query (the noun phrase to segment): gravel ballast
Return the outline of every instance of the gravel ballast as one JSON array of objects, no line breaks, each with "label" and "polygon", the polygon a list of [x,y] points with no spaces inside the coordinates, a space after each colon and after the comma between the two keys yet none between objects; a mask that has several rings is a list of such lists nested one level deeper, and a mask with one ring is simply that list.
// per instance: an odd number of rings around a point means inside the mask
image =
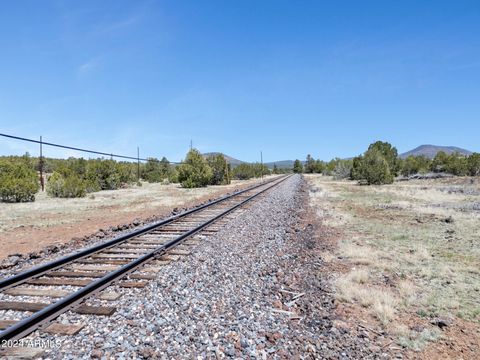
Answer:
[{"label": "gravel ballast", "polygon": [[[389,357],[370,345],[367,339],[333,327],[332,311],[334,302],[326,281],[322,280],[320,259],[307,255],[315,245],[311,239],[313,225],[300,226],[305,212],[305,183],[297,174],[248,205],[248,211],[243,211],[214,235],[207,237],[190,255],[164,267],[144,289],[118,290],[124,295],[118,300],[107,304],[118,308],[112,317],[84,316],[68,313],[62,315],[58,321],[66,323],[82,322],[86,326],[75,336],[54,336],[37,332],[30,336],[58,340],[61,347],[45,351],[45,358],[71,359],[96,357],[135,358],[293,358],[342,358]],[[97,300],[88,300],[93,304]]]}]

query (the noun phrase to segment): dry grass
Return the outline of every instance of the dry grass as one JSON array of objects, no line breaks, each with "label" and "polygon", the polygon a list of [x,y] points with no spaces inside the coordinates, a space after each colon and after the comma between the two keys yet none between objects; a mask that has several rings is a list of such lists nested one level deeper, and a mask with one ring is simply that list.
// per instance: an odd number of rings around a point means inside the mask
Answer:
[{"label": "dry grass", "polygon": [[394,318],[398,301],[392,294],[384,290],[382,291],[377,291],[374,302],[372,308],[378,320],[385,326]]},{"label": "dry grass", "polygon": [[[456,316],[479,323],[480,319],[480,244],[478,240],[478,225],[480,221],[480,211],[471,208],[470,204],[480,203],[480,181],[467,178],[404,182],[385,186],[358,186],[355,182],[333,180],[327,177],[309,175],[307,179],[316,190],[310,194],[311,202],[326,225],[340,230],[344,236],[332,258],[346,259],[354,269],[337,280],[337,295],[339,300],[351,303],[357,303],[366,308],[385,326],[398,314],[417,312],[427,317],[444,316]],[[415,342],[409,334],[404,338],[414,342],[413,347],[417,347],[436,337],[418,333]],[[381,286],[385,278],[394,279],[389,287]],[[451,216],[454,221],[446,221]]]},{"label": "dry grass", "polygon": [[355,270],[336,280],[337,291],[336,296],[338,300],[351,303],[357,303],[366,308],[369,308],[382,325],[386,326],[394,317],[398,300],[395,295],[388,291],[368,284],[369,274],[367,271],[362,269],[363,270]]},{"label": "dry grass", "polygon": [[212,186],[195,189],[184,189],[177,184],[143,183],[141,187],[134,186],[125,189],[101,191],[91,194],[85,198],[69,199],[51,198],[44,192],[38,193],[34,203],[0,203],[0,233],[8,231],[14,228],[27,226],[40,228],[53,225],[75,223],[78,216],[87,218],[97,211],[114,207],[120,212],[130,213],[147,209],[155,209],[179,206],[199,199],[203,197],[229,191],[237,186],[255,182],[253,181],[236,181],[226,186]]},{"label": "dry grass", "polygon": [[177,184],[143,183],[141,187],[135,186],[124,189],[96,192],[84,198],[68,199],[50,198],[44,193],[37,194],[36,201],[32,203],[22,203],[14,204],[0,203],[0,236],[2,243],[0,250],[0,259],[12,253],[26,253],[40,250],[45,246],[65,243],[73,237],[81,237],[95,232],[102,228],[131,222],[136,218],[146,218],[151,216],[166,215],[175,207],[190,206],[199,202],[214,198],[238,188],[253,184],[259,180],[235,181],[230,185],[216,186],[194,189],[184,189]]}]

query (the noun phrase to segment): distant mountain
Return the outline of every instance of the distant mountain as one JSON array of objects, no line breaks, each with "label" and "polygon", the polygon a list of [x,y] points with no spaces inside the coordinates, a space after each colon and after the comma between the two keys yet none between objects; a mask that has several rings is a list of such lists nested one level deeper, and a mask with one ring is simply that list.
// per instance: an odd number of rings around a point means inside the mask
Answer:
[{"label": "distant mountain", "polygon": [[219,155],[217,154],[222,154],[225,158],[227,162],[228,163],[233,166],[237,166],[245,162],[219,152],[208,152],[210,153],[205,153],[202,155],[206,158],[212,156]]},{"label": "distant mountain", "polygon": [[457,152],[467,156],[473,153],[468,150],[453,146],[447,146],[425,145],[420,146],[407,152],[400,154],[400,158],[405,158],[411,155],[416,156],[425,156],[429,158],[434,158],[438,152],[443,151],[448,154]]},{"label": "distant mountain", "polygon": [[[207,153],[202,154],[205,158],[210,156],[214,156],[220,154],[222,154],[230,165],[234,167],[239,165],[243,163],[247,163],[249,162],[242,161],[222,153],[218,152],[211,152]],[[293,165],[294,161],[292,160],[281,160],[283,161],[269,162],[264,164],[269,168],[273,170],[274,164],[276,164],[278,168],[293,168]]]},{"label": "distant mountain", "polygon": [[280,160],[282,161],[270,162],[264,164],[269,168],[272,170],[275,164],[279,169],[288,168],[293,168],[294,160]]}]

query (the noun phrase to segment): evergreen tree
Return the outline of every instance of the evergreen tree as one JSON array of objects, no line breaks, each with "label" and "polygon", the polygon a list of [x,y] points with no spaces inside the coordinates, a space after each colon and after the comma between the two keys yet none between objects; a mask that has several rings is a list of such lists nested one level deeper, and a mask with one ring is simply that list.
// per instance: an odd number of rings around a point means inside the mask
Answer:
[{"label": "evergreen tree", "polygon": [[365,174],[364,167],[363,156],[358,156],[353,159],[351,172],[350,173],[350,179],[353,180],[361,180],[365,179]]},{"label": "evergreen tree", "polygon": [[224,185],[230,183],[229,171],[228,164],[223,154],[217,154],[207,158],[208,164],[212,170],[212,174],[211,183],[213,185]]},{"label": "evergreen tree", "polygon": [[143,175],[142,177],[150,183],[159,182],[163,181],[162,180],[160,168],[160,163],[158,159],[154,158],[148,158],[144,168]]},{"label": "evergreen tree", "polygon": [[315,161],[311,155],[309,154],[308,153],[306,160],[304,168],[304,172],[307,173],[315,173],[315,169],[316,165]]},{"label": "evergreen tree", "polygon": [[274,164],[273,169],[273,174],[279,174],[279,172],[278,168],[276,164]]},{"label": "evergreen tree", "polygon": [[393,183],[394,179],[393,175],[390,171],[389,165],[387,161],[384,157],[382,152],[375,148],[373,148],[368,150],[365,154],[363,161],[363,170],[365,179],[369,185],[375,185],[388,184]]},{"label": "evergreen tree", "polygon": [[178,179],[182,186],[186,188],[190,188],[201,187],[207,186],[210,182],[212,177],[212,170],[205,159],[199,151],[195,149],[191,149],[187,154],[186,158],[182,164],[178,168]]},{"label": "evergreen tree", "polygon": [[397,149],[387,142],[378,141],[371,144],[367,151],[372,150],[377,150],[384,158],[387,162],[390,171],[393,176],[396,176],[400,170],[399,165],[398,157],[398,153]]},{"label": "evergreen tree", "polygon": [[296,173],[303,173],[303,166],[300,160],[296,159],[294,162],[293,168],[293,172]]},{"label": "evergreen tree", "polygon": [[469,156],[467,161],[468,163],[468,170],[470,175],[473,176],[479,176],[480,174],[480,153],[474,153]]},{"label": "evergreen tree", "polygon": [[434,158],[431,164],[431,170],[435,172],[442,172],[446,171],[446,167],[448,162],[448,155],[443,151],[439,151]]},{"label": "evergreen tree", "polygon": [[5,202],[30,202],[35,200],[35,195],[38,190],[39,186],[37,173],[33,168],[33,164],[30,159],[25,158],[24,161],[16,161],[0,160],[0,201]]}]

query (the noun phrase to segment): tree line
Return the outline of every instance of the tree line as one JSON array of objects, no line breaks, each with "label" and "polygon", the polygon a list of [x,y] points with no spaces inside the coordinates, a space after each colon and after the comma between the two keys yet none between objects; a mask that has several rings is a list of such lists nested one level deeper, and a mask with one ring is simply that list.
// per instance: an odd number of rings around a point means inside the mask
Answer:
[{"label": "tree line", "polygon": [[474,153],[468,156],[458,153],[448,154],[442,151],[438,152],[433,159],[423,156],[415,156],[411,155],[404,159],[398,156],[398,150],[388,142],[378,141],[369,145],[368,149],[363,154],[351,159],[343,159],[335,158],[328,162],[313,159],[309,154],[304,163],[297,159],[293,166],[293,173],[319,173],[332,176],[337,179],[346,179],[355,180],[368,185],[393,183],[396,176],[408,176],[416,174],[437,173],[446,173],[458,176],[480,176],[480,153]]},{"label": "tree line", "polygon": [[35,194],[39,191],[40,185],[39,171],[41,167],[46,176],[46,191],[49,196],[65,198],[84,197],[89,193],[104,190],[114,190],[134,184],[141,186],[139,179],[151,183],[180,183],[182,187],[189,188],[201,187],[209,185],[222,185],[229,184],[233,178],[243,180],[262,176],[271,173],[265,165],[244,163],[232,169],[222,154],[218,154],[205,158],[197,149],[193,149],[188,152],[184,161],[179,165],[171,164],[164,156],[161,160],[154,158],[150,158],[143,164],[105,159],[93,159],[73,158],[65,159],[39,158],[31,157],[28,153],[23,156],[8,156],[0,157],[0,202],[29,202],[35,200]]}]

